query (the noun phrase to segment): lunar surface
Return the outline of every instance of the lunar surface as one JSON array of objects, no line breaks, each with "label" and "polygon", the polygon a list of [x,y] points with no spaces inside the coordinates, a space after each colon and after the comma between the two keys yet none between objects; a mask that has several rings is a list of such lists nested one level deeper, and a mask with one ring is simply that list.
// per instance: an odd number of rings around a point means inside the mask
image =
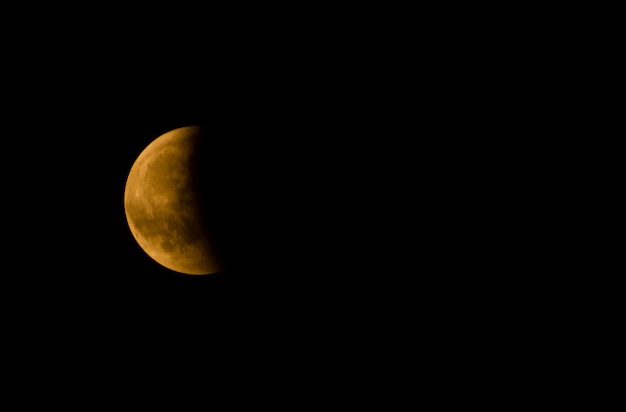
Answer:
[{"label": "lunar surface", "polygon": [[126,183],[124,195],[124,205],[127,221],[131,232],[141,248],[154,260],[167,268],[180,273],[192,275],[207,275],[221,271],[223,266],[208,227],[197,175],[197,153],[202,135],[202,128],[195,126],[187,126],[170,131],[158,137],[141,152],[131,168]]}]

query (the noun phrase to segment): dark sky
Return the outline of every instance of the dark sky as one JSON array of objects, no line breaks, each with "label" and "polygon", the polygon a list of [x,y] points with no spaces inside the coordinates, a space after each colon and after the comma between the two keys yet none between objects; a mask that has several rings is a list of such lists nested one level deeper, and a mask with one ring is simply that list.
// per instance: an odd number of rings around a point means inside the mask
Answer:
[{"label": "dark sky", "polygon": [[[180,383],[187,376],[215,377],[237,391],[245,379],[266,384],[270,375],[279,375],[273,392],[300,394],[299,403],[344,390],[351,381],[360,393],[347,392],[348,401],[369,399],[362,391],[422,368],[422,360],[433,363],[439,375],[455,369],[439,368],[440,361],[456,357],[483,359],[459,348],[475,339],[489,349],[518,334],[500,335],[501,325],[514,325],[506,310],[526,276],[518,265],[534,247],[506,242],[525,212],[512,211],[521,195],[503,196],[503,188],[514,188],[506,173],[518,150],[508,137],[526,138],[512,119],[519,112],[507,99],[518,99],[519,76],[500,65],[501,48],[467,36],[477,23],[460,13],[461,27],[442,12],[440,20],[395,10],[386,18],[377,10],[308,10],[294,11],[286,19],[282,5],[280,10],[237,10],[226,18],[221,13],[182,10],[179,19],[166,10],[162,19],[148,17],[144,8],[138,13],[98,10],[88,15],[72,9],[65,24],[38,8],[25,25],[4,37],[0,101],[3,214],[2,323],[4,353],[20,375],[28,398],[47,399],[37,390],[64,379],[63,387],[98,403],[148,382]],[[232,265],[222,273],[201,277],[178,274],[160,266],[139,249],[126,224],[123,207],[124,182],[136,157],[152,140],[176,127],[203,124],[215,155],[208,168],[215,179],[212,208],[221,223]],[[487,31],[486,38],[501,38],[499,31]],[[206,385],[196,391],[209,402]],[[487,47],[482,55],[474,52],[478,45]],[[248,396],[247,386],[234,399]],[[396,394],[382,396],[386,405]],[[519,276],[507,276],[512,265]],[[419,365],[406,367],[417,357]]]},{"label": "dark sky", "polygon": [[[250,316],[275,310],[271,307],[314,298],[330,269],[324,259],[326,244],[319,241],[323,220],[334,206],[334,197],[351,188],[334,184],[322,190],[343,151],[336,131],[321,132],[332,123],[324,118],[332,115],[329,102],[320,107],[308,82],[299,83],[297,76],[287,79],[269,70],[260,80],[219,66],[205,75],[201,60],[195,70],[154,70],[142,60],[140,67],[118,60],[118,65],[129,64],[128,69],[85,79],[64,73],[26,83],[7,113],[5,124],[12,135],[5,156],[13,177],[8,180],[15,217],[10,223],[19,240],[10,247],[21,260],[16,266],[15,287],[44,312],[70,316],[90,314],[100,320],[125,321],[139,315],[146,322],[158,322],[167,312],[183,316],[213,316],[214,309],[250,311]],[[239,259],[236,271],[204,277],[191,277],[174,273],[155,263],[139,248],[128,230],[123,211],[123,193],[126,176],[139,153],[156,137],[176,127],[203,124],[216,150],[211,168],[216,174],[215,198],[229,228],[230,243]]]},{"label": "dark sky", "polygon": [[[392,85],[393,75],[380,82],[371,82],[372,42],[338,42],[337,36],[327,41],[310,31],[300,36],[234,30],[187,48],[185,40],[168,43],[168,36],[115,40],[95,36],[86,43],[66,43],[77,36],[41,38],[27,58],[13,60],[4,75],[3,114],[3,154],[5,208],[5,262],[2,291],[9,306],[5,312],[15,349],[28,347],[35,362],[53,364],[52,370],[71,368],[75,376],[93,376],[94,370],[109,370],[122,380],[129,370],[128,357],[143,376],[169,365],[201,364],[204,371],[228,363],[264,364],[257,371],[271,370],[274,360],[295,369],[324,363],[326,354],[341,352],[344,365],[357,365],[360,344],[350,336],[363,336],[395,322],[383,314],[401,301],[388,298],[399,277],[387,277],[392,260],[386,254],[393,239],[379,235],[385,227],[395,227],[388,199],[395,185],[384,149],[395,125],[389,99],[379,97]],[[215,202],[234,264],[222,273],[201,277],[182,275],[161,267],[143,252],[132,237],[124,218],[123,199],[125,179],[136,157],[154,139],[175,127],[204,124],[216,157],[210,166],[216,175]]]}]

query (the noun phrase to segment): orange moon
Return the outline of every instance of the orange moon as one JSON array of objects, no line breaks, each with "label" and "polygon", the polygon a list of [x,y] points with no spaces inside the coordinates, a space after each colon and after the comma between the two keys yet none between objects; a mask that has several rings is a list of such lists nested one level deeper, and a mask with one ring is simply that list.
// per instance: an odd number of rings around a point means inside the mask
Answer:
[{"label": "orange moon", "polygon": [[140,247],[155,261],[167,268],[180,273],[192,275],[209,275],[223,270],[223,265],[207,225],[207,218],[200,191],[197,173],[198,149],[203,133],[199,126],[185,126],[165,133],[153,140],[138,156],[131,168],[126,183],[124,193],[124,206],[126,218],[131,232]]}]

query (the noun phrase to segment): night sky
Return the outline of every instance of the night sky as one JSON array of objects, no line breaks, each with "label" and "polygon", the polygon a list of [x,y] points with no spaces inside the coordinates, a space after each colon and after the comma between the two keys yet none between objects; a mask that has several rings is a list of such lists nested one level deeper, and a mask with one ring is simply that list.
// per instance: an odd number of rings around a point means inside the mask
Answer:
[{"label": "night sky", "polygon": [[[543,275],[544,265],[533,266],[541,233],[528,216],[524,191],[510,172],[523,176],[531,168],[524,155],[542,148],[527,139],[528,133],[542,139],[542,127],[530,128],[542,90],[523,103],[526,73],[517,71],[518,52],[501,33],[457,10],[457,19],[449,19],[452,6],[437,15],[394,10],[386,16],[365,6],[300,11],[236,5],[230,13],[184,9],[175,17],[168,3],[160,18],[147,16],[151,10],[60,10],[65,20],[51,17],[42,5],[24,14],[25,20],[5,27],[0,101],[3,214],[3,265],[0,278],[3,347],[9,381],[27,392],[18,401],[86,398],[99,407],[109,399],[118,410],[126,392],[159,401],[175,383],[210,407],[213,393],[204,378],[216,379],[236,394],[232,399],[261,400],[249,387],[277,400],[287,394],[298,398],[296,408],[314,398],[328,406],[338,392],[350,405],[379,396],[387,410],[399,388],[414,396],[414,376],[438,386],[444,377],[472,383],[493,349],[520,340],[515,317],[535,304],[524,292],[545,287],[526,279]],[[183,275],[160,266],[141,249],[128,229],[123,206],[125,180],[135,159],[152,140],[177,127],[204,125],[207,141],[205,190],[230,265],[223,272],[206,276]],[[510,358],[524,359],[524,347],[496,357],[496,380]],[[542,199],[528,206],[543,214]],[[504,49],[512,53],[510,61],[500,59]],[[479,25],[485,36],[470,36]],[[147,396],[136,392],[146,382]],[[64,394],[49,384],[59,382]],[[376,392],[387,384],[393,390]]]},{"label": "night sky", "polygon": [[[307,304],[330,299],[340,282],[330,280],[332,256],[349,251],[342,225],[330,232],[330,222],[342,221],[344,225],[355,217],[350,210],[342,210],[340,199],[358,187],[355,170],[346,170],[346,174],[333,174],[342,163],[347,147],[339,142],[346,130],[330,130],[331,102],[321,106],[316,99],[298,97],[316,92],[308,85],[299,86],[294,79],[280,83],[280,76],[268,72],[264,82],[252,81],[242,74],[220,69],[211,83],[195,72],[187,77],[165,77],[169,70],[159,70],[143,77],[145,66],[82,85],[79,80],[66,76],[54,83],[49,79],[30,84],[23,102],[8,109],[7,127],[20,137],[10,142],[5,156],[21,179],[8,179],[17,201],[11,204],[18,242],[12,245],[20,257],[19,274],[11,278],[16,292],[37,303],[43,314],[60,317],[71,324],[80,316],[92,316],[95,322],[127,323],[139,316],[143,324],[159,324],[163,318],[202,319],[220,313],[230,316],[291,316],[300,309],[310,314],[316,308]],[[178,274],[160,266],[141,250],[128,229],[123,210],[124,181],[136,157],[153,139],[174,128],[197,124],[205,126],[213,152],[207,155],[211,180],[212,211],[220,215],[233,264],[223,273],[200,277]]]},{"label": "night sky", "polygon": [[[164,368],[196,366],[204,373],[219,366],[236,375],[236,365],[254,365],[258,377],[280,363],[295,373],[325,363],[339,352],[345,367],[358,372],[362,344],[397,322],[385,315],[391,306],[407,302],[389,297],[405,274],[391,271],[396,250],[389,254],[395,239],[382,234],[388,228],[403,229],[392,221],[399,210],[389,197],[395,190],[394,170],[403,163],[388,161],[389,138],[397,126],[392,102],[380,97],[393,82],[393,75],[373,84],[363,68],[371,68],[372,42],[356,44],[321,38],[306,30],[300,38],[284,34],[295,29],[269,30],[264,34],[233,30],[199,45],[146,35],[112,43],[107,36],[90,38],[87,46],[57,38],[41,39],[27,60],[15,60],[5,75],[3,149],[6,253],[2,292],[8,304],[5,323],[15,350],[27,349],[34,364],[49,365],[48,372],[71,369],[70,377],[92,376],[111,370],[115,377],[134,385],[132,374],[162,376]],[[149,143],[167,131],[189,125],[203,125],[214,153],[207,153],[207,193],[214,194],[210,210],[219,222],[231,265],[223,272],[206,276],[181,275],[159,265],[140,249],[127,226],[123,206],[124,184],[134,160]]]}]

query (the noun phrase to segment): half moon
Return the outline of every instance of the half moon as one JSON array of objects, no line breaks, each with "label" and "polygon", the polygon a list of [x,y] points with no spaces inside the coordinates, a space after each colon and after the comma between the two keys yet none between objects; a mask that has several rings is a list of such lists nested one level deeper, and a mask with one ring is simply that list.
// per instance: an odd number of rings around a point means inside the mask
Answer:
[{"label": "half moon", "polygon": [[187,126],[172,130],[158,137],[147,146],[139,155],[131,168],[126,182],[124,194],[124,206],[126,218],[131,232],[140,247],[154,260],[166,268],[185,274],[202,275],[212,274],[223,270],[223,265],[207,224],[206,210],[203,204],[198,173],[197,174],[200,141],[203,133],[199,126]]}]

